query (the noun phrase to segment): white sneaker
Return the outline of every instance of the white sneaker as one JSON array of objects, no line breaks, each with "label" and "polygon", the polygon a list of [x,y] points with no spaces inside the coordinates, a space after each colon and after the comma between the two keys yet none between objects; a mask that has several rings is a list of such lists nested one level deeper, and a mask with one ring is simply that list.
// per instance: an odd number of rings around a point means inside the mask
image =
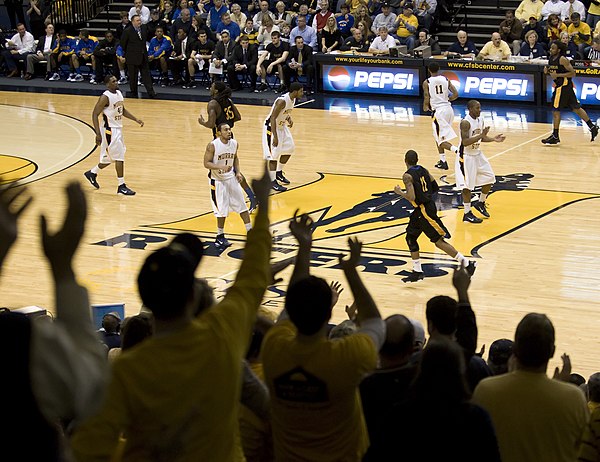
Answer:
[{"label": "white sneaker", "polygon": [[70,73],[67,79],[68,82],[73,82],[75,78],[75,74],[74,73]]},{"label": "white sneaker", "polygon": [[123,85],[128,83],[128,79],[125,77],[121,77],[118,81],[118,85]]},{"label": "white sneaker", "polygon": [[60,75],[58,73],[54,73],[49,79],[51,81],[56,81],[60,80]]},{"label": "white sneaker", "polygon": [[95,85],[99,84],[98,83],[95,78],[96,77],[91,77],[90,80],[90,84]]},{"label": "white sneaker", "polygon": [[81,74],[77,74],[72,81],[76,82],[80,82],[84,81],[84,79],[82,75]]}]

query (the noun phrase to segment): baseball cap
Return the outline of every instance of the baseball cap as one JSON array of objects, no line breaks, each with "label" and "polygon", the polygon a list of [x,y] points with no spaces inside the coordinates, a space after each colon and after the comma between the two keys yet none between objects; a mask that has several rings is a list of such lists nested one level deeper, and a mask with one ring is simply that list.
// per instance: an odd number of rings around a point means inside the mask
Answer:
[{"label": "baseball cap", "polygon": [[535,16],[530,16],[529,19],[533,19],[537,20],[538,18]]},{"label": "baseball cap", "polygon": [[408,9],[412,10],[413,8],[413,4],[409,3],[406,3],[403,8],[404,9]]},{"label": "baseball cap", "polygon": [[509,339],[498,339],[493,342],[490,347],[489,354],[489,361],[497,365],[505,364],[508,360],[512,354],[513,346],[513,341]]},{"label": "baseball cap", "polygon": [[390,7],[390,6],[389,2],[382,2],[381,5],[383,7]]},{"label": "baseball cap", "polygon": [[120,315],[115,311],[107,313],[102,317],[110,316],[113,316],[115,318],[120,322],[121,320]]},{"label": "baseball cap", "polygon": [[152,11],[151,9],[151,14],[158,14],[160,13],[159,9],[153,9]]}]

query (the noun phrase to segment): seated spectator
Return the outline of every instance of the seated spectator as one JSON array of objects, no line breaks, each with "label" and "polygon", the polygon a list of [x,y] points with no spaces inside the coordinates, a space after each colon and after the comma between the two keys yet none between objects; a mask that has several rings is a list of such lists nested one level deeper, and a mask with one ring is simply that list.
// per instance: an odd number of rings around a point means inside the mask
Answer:
[{"label": "seated spectator", "polygon": [[502,40],[499,33],[496,32],[492,34],[492,40],[486,43],[482,49],[477,57],[477,59],[489,60],[494,61],[498,61],[507,60],[510,55],[511,57],[511,52],[510,48],[506,42]]},{"label": "seated spectator", "polygon": [[268,17],[274,22],[275,17],[271,11],[269,11],[269,4],[267,0],[262,0],[259,5],[261,10],[255,14],[253,18],[253,23],[255,30],[259,30],[262,25],[264,25],[263,20],[266,17]]},{"label": "seated spectator", "polygon": [[442,54],[440,46],[438,42],[434,37],[430,35],[428,29],[421,29],[418,34],[418,41],[416,46],[429,46],[431,49],[431,54],[434,56],[438,56]]},{"label": "seated spectator", "polygon": [[519,55],[529,57],[530,59],[539,58],[543,56],[547,56],[547,51],[544,45],[538,42],[538,34],[533,30],[529,30],[525,36],[525,39],[522,45],[520,50]]},{"label": "seated spectator", "polygon": [[295,15],[292,19],[292,24],[291,22],[292,29],[298,26],[298,25],[297,21],[299,16],[305,16],[306,22],[306,24],[312,24],[312,21],[313,15],[309,13],[308,9],[308,5],[304,3],[302,3],[299,8],[297,15]]},{"label": "seated spectator", "polygon": [[373,460],[387,460],[387,454],[395,454],[403,460],[416,461],[422,459],[425,450],[427,460],[436,461],[447,460],[501,462],[498,443],[489,414],[480,406],[469,401],[469,392],[465,378],[465,364],[461,349],[456,343],[446,339],[437,339],[429,342],[423,353],[418,374],[408,393],[409,399],[403,403],[394,406],[385,416],[381,438],[383,443],[379,452]]},{"label": "seated spectator", "polygon": [[582,57],[585,53],[585,50],[592,44],[592,33],[589,25],[581,21],[581,17],[579,13],[576,12],[571,15],[571,23],[568,27],[567,31],[572,41],[577,47],[579,52]]},{"label": "seated spectator", "polygon": [[533,16],[537,21],[541,21],[542,17],[542,10],[544,3],[542,0],[522,0],[515,12],[515,17],[525,26]]},{"label": "seated spectator", "polygon": [[342,37],[340,32],[337,26],[337,22],[334,16],[330,15],[325,26],[321,32],[321,51],[324,53],[329,53],[340,48],[342,41]]},{"label": "seated spectator", "polygon": [[182,17],[184,10],[188,10],[190,17],[195,15],[195,11],[194,8],[189,6],[190,5],[187,0],[180,0],[178,4],[178,6],[175,10],[173,14],[173,22]]},{"label": "seated spectator", "polygon": [[59,67],[64,64],[68,64],[70,68],[70,73],[67,80],[71,80],[75,76],[71,58],[72,54],[74,53],[75,41],[72,37],[69,37],[64,29],[61,29],[58,34],[58,46],[54,50],[51,56],[52,66],[54,70],[54,74],[49,80],[53,81],[60,80]]},{"label": "seated spectator", "polygon": [[586,381],[584,377],[582,375],[575,373],[570,373],[568,382],[573,384],[581,389],[581,385],[586,385]]},{"label": "seated spectator", "polygon": [[[256,72],[261,78],[261,84],[258,91],[263,91],[267,90],[266,80],[266,76],[278,72],[279,78],[282,79],[284,75],[283,68],[289,54],[289,44],[281,41],[280,38],[280,33],[277,31],[272,31],[271,42],[266,48],[267,53],[262,54],[259,58]],[[282,80],[278,91],[283,92],[285,86]]]},{"label": "seated spectator", "polygon": [[112,312],[104,315],[102,321],[102,328],[98,331],[99,337],[102,343],[107,346],[108,350],[121,347],[121,339],[120,335],[121,319],[117,312]]},{"label": "seated spectator", "polygon": [[546,374],[548,362],[555,354],[555,332],[551,321],[545,314],[529,313],[521,320],[516,329],[513,349],[514,365],[515,369],[509,373],[485,379],[478,384],[473,396],[473,402],[481,406],[489,412],[495,428],[503,462],[521,462],[526,460],[547,461],[553,460],[560,461],[575,460],[581,437],[586,425],[589,414],[583,393],[576,386],[557,380],[548,378]]},{"label": "seated spectator", "polygon": [[259,51],[263,50],[271,43],[272,31],[280,32],[279,27],[274,24],[272,17],[268,15],[264,15],[262,20],[262,24],[258,31],[257,39],[259,44]]},{"label": "seated spectator", "polygon": [[452,55],[460,55],[461,58],[475,58],[478,53],[477,49],[474,43],[468,39],[467,33],[461,29],[457,34],[457,41],[452,44],[443,54],[447,56]]},{"label": "seated spectator", "polygon": [[537,35],[539,42],[543,44],[547,48],[547,33],[545,29],[536,18],[532,16],[529,18],[529,22],[524,25],[523,32],[523,39],[527,33],[531,30],[535,31]]},{"label": "seated spectator", "polygon": [[189,9],[186,8],[181,11],[181,15],[176,19],[172,23],[169,36],[174,40],[177,38],[178,32],[179,29],[183,29],[188,37],[191,31],[191,14]]},{"label": "seated spectator", "polygon": [[128,79],[125,72],[126,60],[124,55],[124,51],[119,44],[116,49],[116,54],[118,66],[119,67],[120,77],[118,81],[118,85],[128,84]]},{"label": "seated spectator", "polygon": [[295,44],[295,37],[300,36],[303,38],[304,44],[308,45],[314,50],[318,48],[317,35],[315,29],[307,25],[307,16],[302,15],[298,15],[296,19],[297,21],[297,26],[293,28],[290,34],[290,42]]},{"label": "seated spectator", "polygon": [[354,16],[349,13],[348,5],[345,3],[341,5],[341,12],[335,15],[338,28],[344,40],[352,36],[352,32],[351,32],[354,27]]},{"label": "seated spectator", "polygon": [[120,10],[119,15],[121,21],[120,24],[116,27],[114,36],[119,40],[120,40],[123,32],[126,27],[130,26],[130,22],[128,12],[126,11],[121,11]]},{"label": "seated spectator", "polygon": [[82,82],[84,79],[81,73],[81,64],[89,65],[92,69],[92,73],[90,79],[90,83],[95,84],[97,83],[95,76],[95,57],[93,53],[98,43],[97,39],[95,37],[91,37],[87,29],[82,29],[79,35],[79,39],[74,49],[74,52],[71,56],[72,62],[72,66],[75,70],[75,76],[70,80],[74,82]]},{"label": "seated spectator", "polygon": [[365,39],[360,29],[353,29],[352,36],[346,40],[342,48],[343,51],[368,52],[370,45],[370,41]]},{"label": "seated spectator", "polygon": [[[593,41],[592,46],[587,48],[587,55],[580,55],[578,48],[570,38],[568,32],[563,31],[560,36],[560,41],[566,45],[566,49],[565,56],[569,59],[573,60],[584,59],[589,58],[590,52],[593,48]],[[598,55],[599,60],[600,59],[600,55]]]},{"label": "seated spectator", "polygon": [[375,34],[377,34],[381,26],[385,26],[387,29],[389,34],[393,34],[397,28],[396,20],[397,18],[396,14],[391,12],[391,8],[389,3],[385,2],[381,4],[382,6],[382,13],[378,14],[375,18],[372,24],[371,29]]},{"label": "seated spectator", "polygon": [[252,19],[251,18],[246,20],[245,26],[241,31],[241,35],[245,35],[248,37],[249,41],[250,44],[258,46],[258,31],[254,30],[253,25]]},{"label": "seated spectator", "polygon": [[589,4],[587,13],[586,18],[586,22],[594,32],[597,26],[600,21],[600,2],[597,0],[595,0]]},{"label": "seated spectator", "polygon": [[412,10],[412,4],[406,3],[403,8],[403,13],[398,16],[396,20],[396,34],[401,44],[406,45],[408,50],[411,51],[415,45],[415,36],[418,26],[418,21]]},{"label": "seated spectator", "polygon": [[561,0],[547,0],[544,4],[542,8],[542,22],[549,22],[549,17],[553,14],[561,20],[569,16],[568,9],[569,9],[568,5]]},{"label": "seated spectator", "polygon": [[245,26],[248,18],[245,13],[241,12],[241,7],[238,3],[233,3],[230,8],[231,16],[232,21],[236,23],[241,31]]},{"label": "seated spectator", "polygon": [[361,280],[356,268],[360,260],[361,243],[355,239],[349,239],[350,255],[348,259],[340,257],[339,263],[345,274],[356,303],[360,328],[357,332],[342,339],[327,340],[328,322],[331,316],[332,290],[325,280],[309,275],[309,266],[312,241],[312,220],[306,215],[294,217],[290,224],[290,230],[298,242],[299,249],[286,297],[285,307],[277,323],[268,331],[263,342],[262,354],[265,379],[270,392],[273,439],[276,460],[361,460],[369,445],[368,435],[361,409],[358,386],[364,375],[374,370],[377,364],[377,352],[385,339],[385,327],[375,303]]},{"label": "seated spectator", "polygon": [[437,0],[414,0],[414,12],[417,17],[420,26],[430,31],[434,20],[434,16],[436,12],[437,6]]},{"label": "seated spectator", "polygon": [[292,77],[296,78],[305,75],[307,78],[307,82],[309,89],[305,92],[311,95],[314,90],[314,78],[315,70],[313,60],[313,51],[309,46],[305,45],[301,36],[297,36],[294,45],[290,47],[289,55],[286,60],[286,64],[283,69],[284,80],[284,84],[288,89],[290,85]]},{"label": "seated spectator", "polygon": [[377,35],[373,34],[372,30],[370,29],[365,21],[359,21],[358,24],[357,29],[361,32],[363,37],[365,37],[368,42],[370,43]]},{"label": "seated spectator", "polygon": [[[41,217],[41,243],[51,271],[55,296],[56,318],[54,322],[47,322],[8,311],[0,315],[0,336],[5,353],[2,360],[2,368],[6,378],[0,388],[6,397],[0,422],[4,451],[14,455],[8,458],[31,461],[61,461],[71,459],[65,452],[63,422],[77,425],[95,411],[103,398],[107,372],[106,351],[97,338],[91,320],[87,290],[77,283],[73,260],[84,232],[87,211],[85,197],[78,182],[67,185],[68,210],[61,226],[55,233],[48,233],[46,216]],[[7,184],[0,192],[0,272],[7,269],[2,266],[21,231],[18,218],[27,210],[32,200],[23,188],[9,188]]]},{"label": "seated spectator", "polygon": [[52,75],[52,61],[51,56],[54,49],[57,48],[57,37],[55,34],[54,26],[52,24],[48,24],[45,29],[46,33],[38,39],[38,43],[35,52],[27,55],[26,61],[27,65],[26,69],[25,80],[29,80],[34,77],[35,71],[35,64],[46,60],[46,75],[45,80],[49,80]]},{"label": "seated spectator", "polygon": [[[355,16],[355,22],[356,26],[361,21],[365,22],[368,27],[367,28],[370,32],[370,34],[376,35],[375,34],[372,29],[372,26],[373,20],[370,16],[368,12],[368,9],[364,6],[360,6]],[[363,32],[363,37],[366,37],[365,32]]]},{"label": "seated spectator", "polygon": [[154,37],[156,34],[156,28],[160,27],[163,29],[163,33],[169,30],[168,25],[160,16],[160,9],[152,9],[150,15],[150,21],[146,24],[148,37]]},{"label": "seated spectator", "polygon": [[492,372],[493,375],[499,375],[507,373],[509,369],[508,364],[513,351],[513,341],[509,339],[497,339],[491,345],[489,351],[487,363]]},{"label": "seated spectator", "polygon": [[382,13],[382,0],[368,0],[368,14],[373,18]]},{"label": "seated spectator", "polygon": [[590,412],[594,412],[596,409],[600,408],[600,372],[596,372],[590,376],[587,383],[588,393],[588,407]]},{"label": "seated spectator", "polygon": [[566,16],[562,18],[565,23],[567,27],[572,23],[572,17],[571,17],[574,13],[578,13],[581,21],[585,21],[586,17],[586,9],[583,3],[579,0],[566,0]]},{"label": "seated spectator", "polygon": [[369,52],[376,56],[379,55],[389,55],[389,48],[396,47],[396,42],[392,36],[388,34],[388,30],[386,26],[381,26],[379,30],[379,36],[374,39],[371,43],[369,48]]},{"label": "seated spectator", "polygon": [[232,21],[231,16],[228,11],[222,15],[220,24],[217,28],[217,40],[221,40],[220,35],[223,30],[227,30],[229,33],[231,42],[236,44],[239,39],[241,32],[239,27],[236,23]]},{"label": "seated spectator", "polygon": [[96,81],[103,81],[108,69],[110,74],[119,77],[118,71],[119,67],[118,65],[116,51],[119,43],[112,32],[109,30],[105,32],[104,37],[98,44],[94,50],[96,69]]},{"label": "seated spectator", "polygon": [[152,460],[158,457],[170,460],[244,460],[239,438],[238,414],[242,374],[242,362],[248,347],[258,308],[270,279],[269,258],[271,243],[268,214],[269,177],[266,169],[262,179],[253,181],[253,187],[260,204],[255,216],[254,227],[248,234],[243,262],[233,285],[221,301],[198,318],[192,316],[195,309],[194,282],[195,264],[189,252],[181,247],[166,246],[149,255],[139,273],[138,286],[142,302],[153,312],[156,334],[114,361],[107,396],[99,413],[77,428],[71,440],[75,460],[110,460],[122,433],[126,438],[122,460]]},{"label": "seated spectator", "polygon": [[229,33],[226,29],[221,31],[221,40],[216,43],[211,62],[212,65],[209,71],[211,78],[211,82],[223,79],[227,68],[227,64],[229,61],[235,45],[230,39]]},{"label": "seated spectator", "polygon": [[560,19],[556,14],[552,14],[548,17],[547,24],[547,39],[549,43],[556,40],[560,40],[560,34],[563,32],[567,32],[567,27]]},{"label": "seated spectator", "polygon": [[289,24],[285,23],[284,23],[281,28],[281,40],[287,43],[290,43],[290,39],[291,29]]},{"label": "seated spectator", "polygon": [[128,17],[130,21],[133,16],[136,15],[140,16],[142,24],[147,24],[150,20],[150,11],[148,7],[143,4],[142,0],[134,0],[134,6],[130,8],[128,13]]},{"label": "seated spectator", "polygon": [[345,4],[347,5],[352,15],[356,16],[361,8],[363,8],[367,10],[367,16],[368,14],[368,1],[366,0],[346,0]]},{"label": "seated spectator", "polygon": [[164,31],[162,27],[158,27],[156,30],[156,36],[151,39],[150,42],[148,52],[149,69],[157,69],[161,72],[159,83],[163,87],[167,85],[169,81],[168,76],[168,59],[172,56],[173,46],[171,39],[164,35]]},{"label": "seated spectator", "polygon": [[198,38],[198,40],[193,42],[191,53],[188,62],[188,81],[184,84],[183,88],[196,88],[195,75],[197,70],[208,70],[210,65],[210,61],[215,50],[215,43],[208,39],[206,31],[200,31]]},{"label": "seated spectator", "polygon": [[232,91],[242,90],[242,83],[238,80],[238,75],[246,76],[250,78],[251,86],[251,91],[255,91],[257,76],[256,70],[258,61],[258,51],[256,45],[250,45],[248,37],[243,35],[240,40],[240,44],[233,49],[227,70],[229,83]]},{"label": "seated spectator", "polygon": [[163,4],[164,8],[161,12],[161,19],[170,27],[172,24],[174,20],[173,16],[174,16],[175,11],[173,7],[173,3],[169,0],[165,0]]},{"label": "seated spectator", "polygon": [[600,35],[599,37],[595,37],[592,41],[592,45],[588,50],[587,57],[586,55],[585,59],[599,63],[600,63]]},{"label": "seated spectator", "polygon": [[312,26],[315,30],[317,34],[320,34],[322,30],[326,25],[329,17],[333,16],[333,12],[329,10],[329,4],[328,0],[319,0],[319,9],[314,15],[312,23]]},{"label": "seated spectator", "polygon": [[11,78],[19,75],[18,65],[19,61],[26,65],[27,54],[35,52],[35,41],[33,35],[27,31],[24,24],[20,23],[17,26],[17,33],[7,42],[6,47],[1,53],[9,72],[7,77]]},{"label": "seated spectator", "polygon": [[274,14],[274,23],[281,29],[284,23],[285,24],[291,25],[292,21],[292,17],[290,13],[286,11],[286,6],[284,2],[280,0],[276,4],[276,10]]},{"label": "seated spectator", "polygon": [[423,326],[421,322],[414,319],[410,319],[415,331],[415,337],[413,349],[413,353],[411,359],[411,363],[417,363],[420,361],[421,353],[424,348],[426,344],[425,331]]},{"label": "seated spectator", "polygon": [[506,42],[511,47],[513,55],[518,55],[521,47],[521,39],[523,27],[522,23],[518,20],[515,19],[514,10],[507,10],[505,14],[505,19],[500,23],[499,30],[502,40]]},{"label": "seated spectator", "polygon": [[121,331],[121,343],[120,347],[116,347],[109,350],[108,355],[109,361],[114,361],[118,355],[125,351],[129,350],[154,334],[154,327],[151,313],[140,313],[140,314],[127,318],[123,321]]}]

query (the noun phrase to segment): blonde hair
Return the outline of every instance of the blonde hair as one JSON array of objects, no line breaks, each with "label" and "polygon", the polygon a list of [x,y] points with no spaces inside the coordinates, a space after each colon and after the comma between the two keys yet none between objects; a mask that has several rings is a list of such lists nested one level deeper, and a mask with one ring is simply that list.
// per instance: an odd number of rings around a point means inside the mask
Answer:
[{"label": "blonde hair", "polygon": [[527,43],[528,41],[528,40],[531,35],[535,35],[536,37],[536,41],[540,38],[535,30],[530,30],[525,34],[524,38]]},{"label": "blonde hair", "polygon": [[[338,28],[337,25],[337,21],[334,16],[335,15],[330,15],[326,22],[326,24],[324,28],[325,29],[330,33],[331,33],[335,32]],[[333,21],[333,28],[330,28],[329,25],[331,18]]]}]

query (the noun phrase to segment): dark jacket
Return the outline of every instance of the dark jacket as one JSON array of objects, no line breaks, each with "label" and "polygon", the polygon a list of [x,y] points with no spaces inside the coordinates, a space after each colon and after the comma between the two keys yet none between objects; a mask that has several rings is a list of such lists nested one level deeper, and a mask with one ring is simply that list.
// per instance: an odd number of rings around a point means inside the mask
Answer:
[{"label": "dark jacket", "polygon": [[236,45],[233,41],[230,40],[226,49],[223,41],[217,42],[215,46],[215,50],[212,57],[221,60],[225,59],[229,62],[232,53]]},{"label": "dark jacket", "polygon": [[[258,49],[255,45],[249,44],[247,51],[247,57],[248,65],[256,65],[258,61]],[[236,64],[243,64],[243,51],[241,45],[237,45],[233,50],[230,57],[230,62],[235,65]]]},{"label": "dark jacket", "polygon": [[[189,58],[192,52],[196,49],[195,40],[189,37],[187,37],[187,41],[185,50],[185,54],[187,58]],[[174,42],[173,48],[173,52],[175,56],[179,56],[182,55],[182,41],[178,39]]]},{"label": "dark jacket", "polygon": [[120,44],[123,50],[126,61],[128,65],[140,65],[147,62],[147,53],[146,42],[148,39],[147,29],[146,25],[141,25],[141,39],[133,26],[126,28],[123,32],[120,42]]},{"label": "dark jacket", "polygon": [[[36,47],[36,53],[39,52],[43,53],[45,42],[46,36],[44,33],[44,35],[38,38],[38,43]],[[55,34],[52,39],[51,46],[51,50],[54,50],[57,46],[57,35]]]},{"label": "dark jacket", "polygon": [[313,52],[312,47],[305,44],[300,51],[295,45],[290,47],[288,56],[286,62],[287,63],[291,62],[293,58],[294,62],[299,62],[298,58],[301,53],[302,55],[302,63],[304,69],[308,65],[313,65]]},{"label": "dark jacket", "polygon": [[105,39],[101,40],[98,44],[94,50],[93,54],[96,56],[103,57],[112,56],[116,56],[116,50],[119,44],[119,40],[115,39],[111,42],[109,42]]}]

